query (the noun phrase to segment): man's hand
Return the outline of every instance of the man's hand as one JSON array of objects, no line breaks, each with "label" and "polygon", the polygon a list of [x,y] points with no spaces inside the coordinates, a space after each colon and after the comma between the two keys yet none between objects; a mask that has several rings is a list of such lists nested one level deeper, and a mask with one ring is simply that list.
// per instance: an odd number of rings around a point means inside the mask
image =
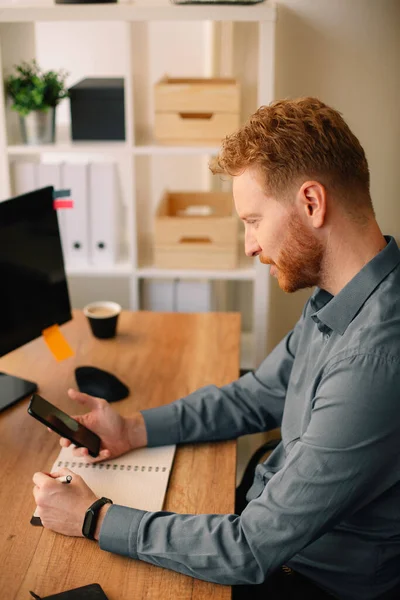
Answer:
[{"label": "man's hand", "polygon": [[[93,492],[86,484],[80,476],[65,468],[63,468],[58,471],[49,475],[39,472],[35,473],[33,477],[34,486],[33,493],[37,506],[36,513],[40,518],[44,527],[65,535],[72,536],[82,536],[82,527],[86,511],[89,507],[97,498]],[[68,475],[72,475],[72,481],[68,484],[64,484],[56,480],[57,477]]]},{"label": "man's hand", "polygon": [[[135,448],[147,446],[147,435],[143,417],[138,411],[130,418],[124,418],[111,408],[108,402],[102,399],[87,395],[71,388],[68,392],[70,398],[88,409],[87,413],[83,415],[73,416],[74,419],[98,435],[101,440],[100,452],[97,458],[90,457],[87,448],[73,448],[73,456],[85,458],[85,461],[93,463],[111,459],[119,456]],[[71,446],[71,442],[65,438],[60,438],[60,444],[65,447]]]}]

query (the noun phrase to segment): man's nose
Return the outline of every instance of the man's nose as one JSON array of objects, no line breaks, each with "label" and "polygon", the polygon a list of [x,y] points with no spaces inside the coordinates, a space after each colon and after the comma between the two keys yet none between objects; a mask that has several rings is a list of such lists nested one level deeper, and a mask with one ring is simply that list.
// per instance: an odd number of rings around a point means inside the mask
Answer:
[{"label": "man's nose", "polygon": [[252,235],[249,231],[245,231],[245,254],[249,257],[256,256],[260,254],[262,250],[257,241],[254,235]]}]

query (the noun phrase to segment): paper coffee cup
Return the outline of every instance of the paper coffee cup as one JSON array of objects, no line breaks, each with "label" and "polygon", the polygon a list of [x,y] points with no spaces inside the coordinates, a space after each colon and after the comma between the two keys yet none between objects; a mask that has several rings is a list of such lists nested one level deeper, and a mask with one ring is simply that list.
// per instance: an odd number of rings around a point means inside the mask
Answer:
[{"label": "paper coffee cup", "polygon": [[97,301],[89,304],[84,307],[83,311],[89,322],[93,335],[98,338],[105,339],[115,337],[118,319],[121,310],[121,306],[115,302],[105,301]]}]

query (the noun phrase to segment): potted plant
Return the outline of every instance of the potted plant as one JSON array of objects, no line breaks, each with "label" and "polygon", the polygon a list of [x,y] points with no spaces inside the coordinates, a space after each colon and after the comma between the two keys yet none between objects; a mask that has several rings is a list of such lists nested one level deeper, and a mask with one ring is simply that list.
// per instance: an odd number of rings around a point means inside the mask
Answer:
[{"label": "potted plant", "polygon": [[42,71],[34,59],[31,63],[23,62],[19,65],[15,66],[16,74],[11,75],[5,80],[6,93],[12,100],[11,108],[19,114],[23,141],[28,145],[51,143],[55,142],[55,117],[56,107],[60,101],[69,96],[65,81],[68,75],[67,71]]}]

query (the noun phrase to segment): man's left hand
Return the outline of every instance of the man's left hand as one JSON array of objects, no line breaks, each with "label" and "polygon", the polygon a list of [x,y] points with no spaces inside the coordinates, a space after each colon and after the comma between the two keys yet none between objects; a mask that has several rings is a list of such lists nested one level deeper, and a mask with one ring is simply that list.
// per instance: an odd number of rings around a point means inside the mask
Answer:
[{"label": "man's left hand", "polygon": [[[81,477],[66,468],[63,468],[58,471],[49,475],[41,472],[35,473],[33,477],[34,486],[33,493],[37,506],[36,513],[40,518],[44,527],[65,535],[72,536],[82,536],[82,527],[86,511],[89,507],[97,498],[93,491],[86,484]],[[67,484],[62,483],[55,478],[71,474],[72,478],[71,483]]]}]

